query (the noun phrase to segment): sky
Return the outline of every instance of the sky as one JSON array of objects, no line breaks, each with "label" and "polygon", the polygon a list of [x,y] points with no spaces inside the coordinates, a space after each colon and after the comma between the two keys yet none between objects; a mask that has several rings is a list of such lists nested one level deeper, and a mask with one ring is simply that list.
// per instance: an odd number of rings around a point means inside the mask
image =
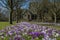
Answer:
[{"label": "sky", "polygon": [[28,9],[29,7],[29,5],[30,1],[26,0],[29,2],[24,3],[24,5],[20,8],[24,9]]},{"label": "sky", "polygon": [[[39,1],[39,2],[43,0],[26,0],[27,2],[24,3],[24,5],[21,7],[22,9],[28,9],[29,6],[29,3],[33,1],[36,2],[36,1]],[[1,5],[6,6],[0,1],[0,7],[1,7]],[[50,0],[51,2],[54,1],[54,0]],[[3,0],[6,3],[5,1]],[[56,0],[55,0],[56,1]]]},{"label": "sky", "polygon": [[[42,0],[26,0],[27,2],[23,3],[23,6],[21,7],[22,9],[28,9],[29,5],[30,2],[34,1],[35,2],[35,1],[42,1]],[[6,6],[0,1],[0,8],[2,8],[3,9],[3,7],[1,5]],[[50,0],[51,2],[55,0]],[[3,0],[6,3],[5,1]],[[55,1],[56,1],[56,0]]]},{"label": "sky", "polygon": [[[28,9],[30,0],[25,0],[28,1],[22,4],[24,5],[20,8],[24,9]],[[4,3],[0,1],[0,8],[4,8],[1,6],[6,6],[3,4]],[[5,1],[4,0],[4,2],[5,2]]]},{"label": "sky", "polygon": [[[28,1],[22,4],[24,5],[20,8],[24,9],[28,9],[29,7],[29,3],[31,2],[35,2],[39,1],[39,2],[43,0],[25,0]],[[2,6],[2,5],[5,6],[0,0],[0,8],[2,9],[2,13],[7,13],[6,12],[8,13],[9,12],[8,9],[7,9],[3,7]],[[51,2],[55,0],[49,0]],[[3,1],[6,3],[4,0]],[[5,12],[3,12],[3,11],[4,11]],[[60,1],[60,0],[59,0],[59,1]]]},{"label": "sky", "polygon": [[[8,16],[9,13],[8,9],[7,9],[3,7],[2,6],[2,5],[5,6],[0,0],[0,4],[1,12],[2,13],[6,15],[6,13]],[[31,0],[25,0],[28,1],[22,4],[24,5],[20,8],[24,9],[28,9],[30,1]],[[6,3],[6,2],[5,1],[5,3]],[[8,13],[8,14],[7,14],[7,13]]]}]

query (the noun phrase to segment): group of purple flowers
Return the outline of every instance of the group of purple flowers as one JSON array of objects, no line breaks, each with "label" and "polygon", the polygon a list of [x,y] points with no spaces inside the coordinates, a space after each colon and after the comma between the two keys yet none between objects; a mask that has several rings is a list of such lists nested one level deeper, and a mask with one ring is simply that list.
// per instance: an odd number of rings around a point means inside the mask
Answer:
[{"label": "group of purple flowers", "polygon": [[27,22],[22,22],[15,25],[9,26],[4,29],[0,30],[0,39],[2,40],[6,40],[4,39],[9,40],[58,40],[55,38],[60,37],[60,31],[52,28],[44,27],[46,26],[41,26],[36,24],[32,24]]}]

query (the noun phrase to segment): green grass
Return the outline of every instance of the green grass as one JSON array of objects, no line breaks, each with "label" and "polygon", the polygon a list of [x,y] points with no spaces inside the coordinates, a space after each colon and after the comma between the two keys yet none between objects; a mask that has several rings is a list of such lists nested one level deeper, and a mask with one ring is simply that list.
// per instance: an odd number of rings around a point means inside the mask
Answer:
[{"label": "green grass", "polygon": [[[45,24],[37,24],[39,25],[46,26],[57,29],[58,30],[60,30],[60,26],[55,25]],[[0,22],[0,29],[2,29],[6,27],[6,26],[10,26],[11,24],[8,23],[10,22]],[[30,22],[28,23],[34,24],[32,23],[36,24],[38,23]],[[14,20],[13,25],[16,23]]]},{"label": "green grass", "polygon": [[[12,25],[8,22],[0,22],[0,30],[6,27],[7,26],[8,26]],[[14,26],[15,22],[13,22],[13,24]]]}]

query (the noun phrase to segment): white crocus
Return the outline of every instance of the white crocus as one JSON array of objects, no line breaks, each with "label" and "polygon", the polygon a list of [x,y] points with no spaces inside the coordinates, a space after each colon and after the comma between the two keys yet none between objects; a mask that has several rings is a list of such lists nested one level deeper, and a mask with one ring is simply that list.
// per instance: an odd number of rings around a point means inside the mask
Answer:
[{"label": "white crocus", "polygon": [[55,37],[58,37],[59,35],[60,34],[56,33]]}]

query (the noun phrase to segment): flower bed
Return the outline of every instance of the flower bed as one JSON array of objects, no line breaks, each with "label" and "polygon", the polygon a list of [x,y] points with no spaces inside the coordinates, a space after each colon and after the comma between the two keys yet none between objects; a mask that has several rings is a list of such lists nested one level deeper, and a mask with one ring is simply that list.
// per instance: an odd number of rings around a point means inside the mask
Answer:
[{"label": "flower bed", "polygon": [[4,28],[6,29],[0,30],[0,40],[60,40],[60,37],[59,39],[60,35],[60,31],[55,29],[46,27],[44,26],[40,26],[36,24],[31,24],[27,22],[23,22],[16,24],[14,27],[14,25]]}]

